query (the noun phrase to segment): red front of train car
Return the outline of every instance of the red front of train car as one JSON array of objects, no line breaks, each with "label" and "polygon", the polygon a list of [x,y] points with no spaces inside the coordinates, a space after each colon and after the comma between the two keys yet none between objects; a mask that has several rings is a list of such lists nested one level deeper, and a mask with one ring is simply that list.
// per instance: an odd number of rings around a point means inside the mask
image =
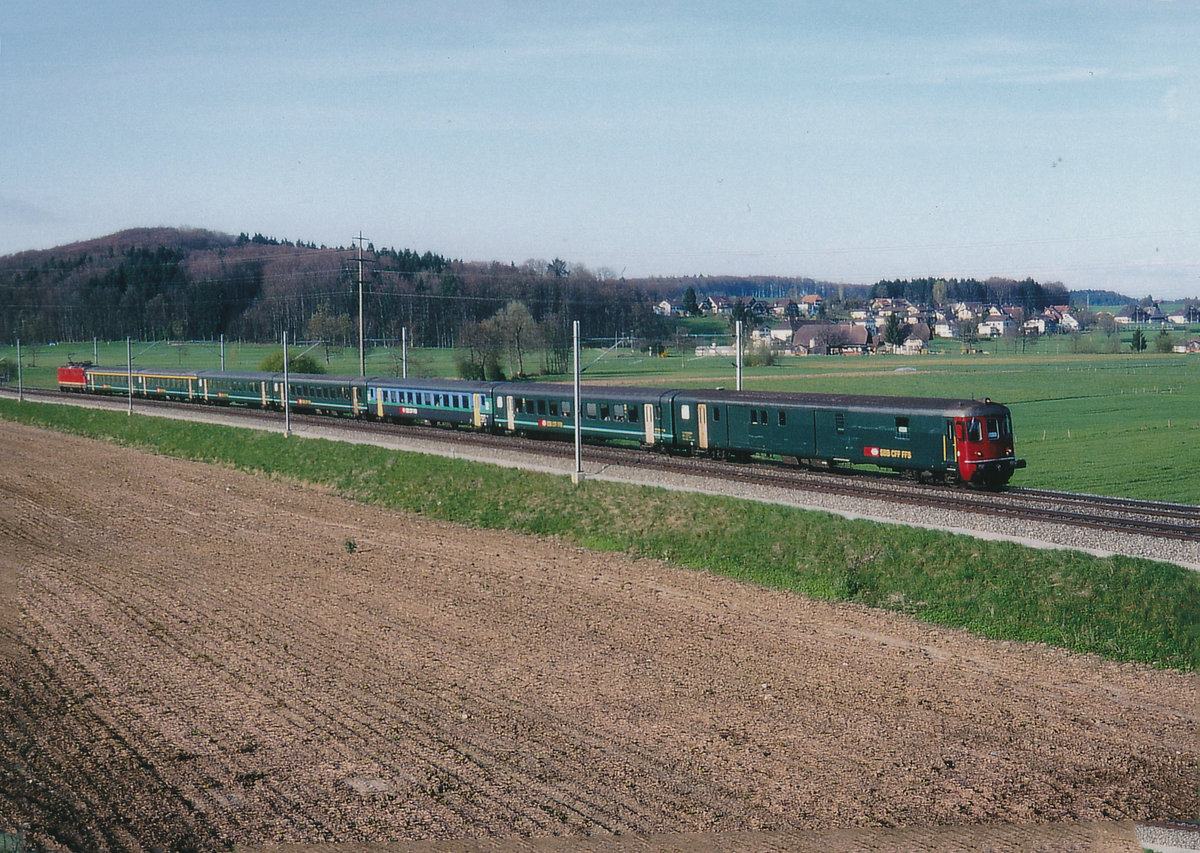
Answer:
[{"label": "red front of train car", "polygon": [[86,365],[70,364],[59,367],[57,372],[59,389],[65,391],[74,390],[83,390],[87,387]]},{"label": "red front of train car", "polygon": [[988,402],[971,416],[955,418],[956,459],[961,479],[965,482],[988,488],[999,488],[1007,483],[1016,469],[1025,468],[1026,462],[1015,457],[1011,417],[1007,408]]}]

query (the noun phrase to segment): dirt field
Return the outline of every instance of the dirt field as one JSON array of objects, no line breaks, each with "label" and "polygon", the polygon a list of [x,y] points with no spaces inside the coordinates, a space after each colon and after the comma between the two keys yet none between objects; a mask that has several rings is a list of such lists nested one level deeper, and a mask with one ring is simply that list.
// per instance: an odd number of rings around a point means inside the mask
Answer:
[{"label": "dirt field", "polygon": [[[861,608],[817,603],[647,561],[632,561],[505,533],[477,532],[364,507],[319,492],[4,423],[0,451],[0,772],[0,832],[26,824],[39,849],[213,849],[227,845],[491,838],[422,850],[558,850],[563,843],[520,839],[590,835],[586,850],[762,849],[842,849],[838,838],[857,838],[855,849],[925,849],[921,837],[972,838],[967,824],[1101,823],[1042,828],[1049,837],[1092,839],[1098,849],[1137,849],[1121,821],[1192,815],[1197,800],[1195,679],[1041,648],[986,641]],[[976,831],[998,850],[1014,832],[1031,851],[1029,830],[995,826]],[[886,829],[872,847],[868,828],[949,825],[953,830]],[[359,843],[345,849],[396,849]]]}]

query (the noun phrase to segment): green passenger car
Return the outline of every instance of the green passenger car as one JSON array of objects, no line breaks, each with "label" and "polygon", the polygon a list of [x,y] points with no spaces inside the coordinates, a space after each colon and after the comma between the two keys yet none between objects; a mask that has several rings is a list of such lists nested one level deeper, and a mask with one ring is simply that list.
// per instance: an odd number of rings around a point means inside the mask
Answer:
[{"label": "green passenger car", "polygon": [[[580,404],[580,431],[584,437],[597,440],[634,442],[647,446],[672,445],[674,441],[673,414],[670,399],[674,392],[658,389],[593,385],[583,388]],[[565,383],[497,383],[493,388],[495,425],[499,430],[537,435],[568,437],[575,431],[574,387]]]}]

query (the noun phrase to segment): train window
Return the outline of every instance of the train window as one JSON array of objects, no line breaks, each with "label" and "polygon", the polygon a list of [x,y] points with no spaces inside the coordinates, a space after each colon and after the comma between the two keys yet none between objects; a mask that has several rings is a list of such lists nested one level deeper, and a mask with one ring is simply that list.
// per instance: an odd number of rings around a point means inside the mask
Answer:
[{"label": "train window", "polygon": [[594,419],[597,415],[597,404],[590,402],[585,404],[585,417]]},{"label": "train window", "polygon": [[625,421],[626,415],[626,408],[624,404],[614,404],[613,409],[613,419],[616,421],[621,422]]},{"label": "train window", "polygon": [[786,425],[786,414],[782,409],[778,413],[778,425],[782,427]]},{"label": "train window", "polygon": [[638,408],[635,404],[634,406],[628,406],[628,418],[631,423],[637,423],[639,419],[638,412]]},{"label": "train window", "polygon": [[561,407],[563,417],[570,417],[572,411],[570,402],[564,401]]},{"label": "train window", "polygon": [[758,424],[758,414],[757,410],[752,409],[750,412],[750,424]]},{"label": "train window", "polygon": [[845,417],[844,413],[839,412],[834,414],[835,429],[838,434],[842,434],[846,432],[845,421]]},{"label": "train window", "polygon": [[712,419],[715,423],[720,421],[720,409],[714,406],[711,410],[712,415]]},{"label": "train window", "polygon": [[769,423],[768,418],[768,412],[765,410],[760,410],[760,421],[763,425],[767,425]]},{"label": "train window", "polygon": [[690,412],[690,405],[684,403],[681,407],[681,420],[690,420],[691,415]]},{"label": "train window", "polygon": [[501,396],[496,398],[496,408],[499,410],[504,408],[504,397]]},{"label": "train window", "polygon": [[552,416],[558,416],[559,412],[558,401],[550,401],[548,405],[549,405],[549,414]]},{"label": "train window", "polygon": [[895,419],[896,433],[898,437],[908,437],[909,433],[909,417],[898,417]]},{"label": "train window", "polygon": [[542,400],[537,400],[537,413],[540,415],[544,415],[547,413],[546,406],[546,401]]},{"label": "train window", "polygon": [[995,440],[999,438],[1000,434],[999,422],[997,418],[987,418],[987,437],[991,440]]},{"label": "train window", "polygon": [[981,422],[977,419],[972,419],[968,421],[967,434],[968,441],[977,442],[982,440],[982,429]]},{"label": "train window", "polygon": [[600,418],[603,420],[610,420],[610,408],[609,404],[600,404]]}]

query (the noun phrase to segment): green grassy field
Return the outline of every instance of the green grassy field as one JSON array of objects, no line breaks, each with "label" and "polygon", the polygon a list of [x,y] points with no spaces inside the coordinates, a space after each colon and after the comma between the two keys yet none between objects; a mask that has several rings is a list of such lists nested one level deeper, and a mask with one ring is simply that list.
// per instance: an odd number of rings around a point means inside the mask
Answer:
[{"label": "green grassy field", "polygon": [[1123,660],[1194,671],[1200,646],[1200,573],[1171,565],[1121,557],[1103,559],[1069,551],[1046,551],[933,531],[845,519],[827,514],[716,497],[593,481],[573,487],[568,478],[346,444],[137,415],[0,399],[0,417],[121,443],[152,452],[223,465],[261,475],[322,484],[350,498],[477,527],[505,529],[559,538],[582,546],[659,559],[813,597],[849,601],[900,611],[931,623],[964,628],[984,636],[1045,643]]},{"label": "green grassy field", "polygon": [[[1008,342],[989,343],[994,352],[984,355],[958,355],[780,358],[775,365],[746,369],[743,386],[750,389],[954,397],[989,397],[1012,407],[1018,453],[1029,465],[1015,475],[1015,485],[1200,504],[1200,465],[1195,464],[1200,440],[1200,357],[1194,355],[1133,353],[1071,355],[1063,342],[1047,339],[1023,354]],[[665,386],[734,387],[734,370],[730,357],[690,357],[685,353],[662,358],[623,349],[608,351],[588,349],[584,351],[585,380]],[[134,363],[141,366],[219,368],[222,361],[217,343],[134,343]],[[56,368],[69,359],[93,359],[91,342],[23,349],[23,381],[30,386],[54,387]],[[409,352],[409,376],[454,376],[458,351],[421,349]],[[224,348],[227,369],[255,369],[274,346],[232,343]],[[367,358],[367,374],[398,374],[401,354],[396,349],[372,349]],[[328,372],[358,374],[358,352],[354,348],[333,350]],[[125,364],[125,343],[98,344],[99,364]],[[0,347],[0,358],[15,365],[14,347]],[[324,360],[324,349],[316,348],[311,353]],[[10,385],[17,380],[10,368]]]}]

